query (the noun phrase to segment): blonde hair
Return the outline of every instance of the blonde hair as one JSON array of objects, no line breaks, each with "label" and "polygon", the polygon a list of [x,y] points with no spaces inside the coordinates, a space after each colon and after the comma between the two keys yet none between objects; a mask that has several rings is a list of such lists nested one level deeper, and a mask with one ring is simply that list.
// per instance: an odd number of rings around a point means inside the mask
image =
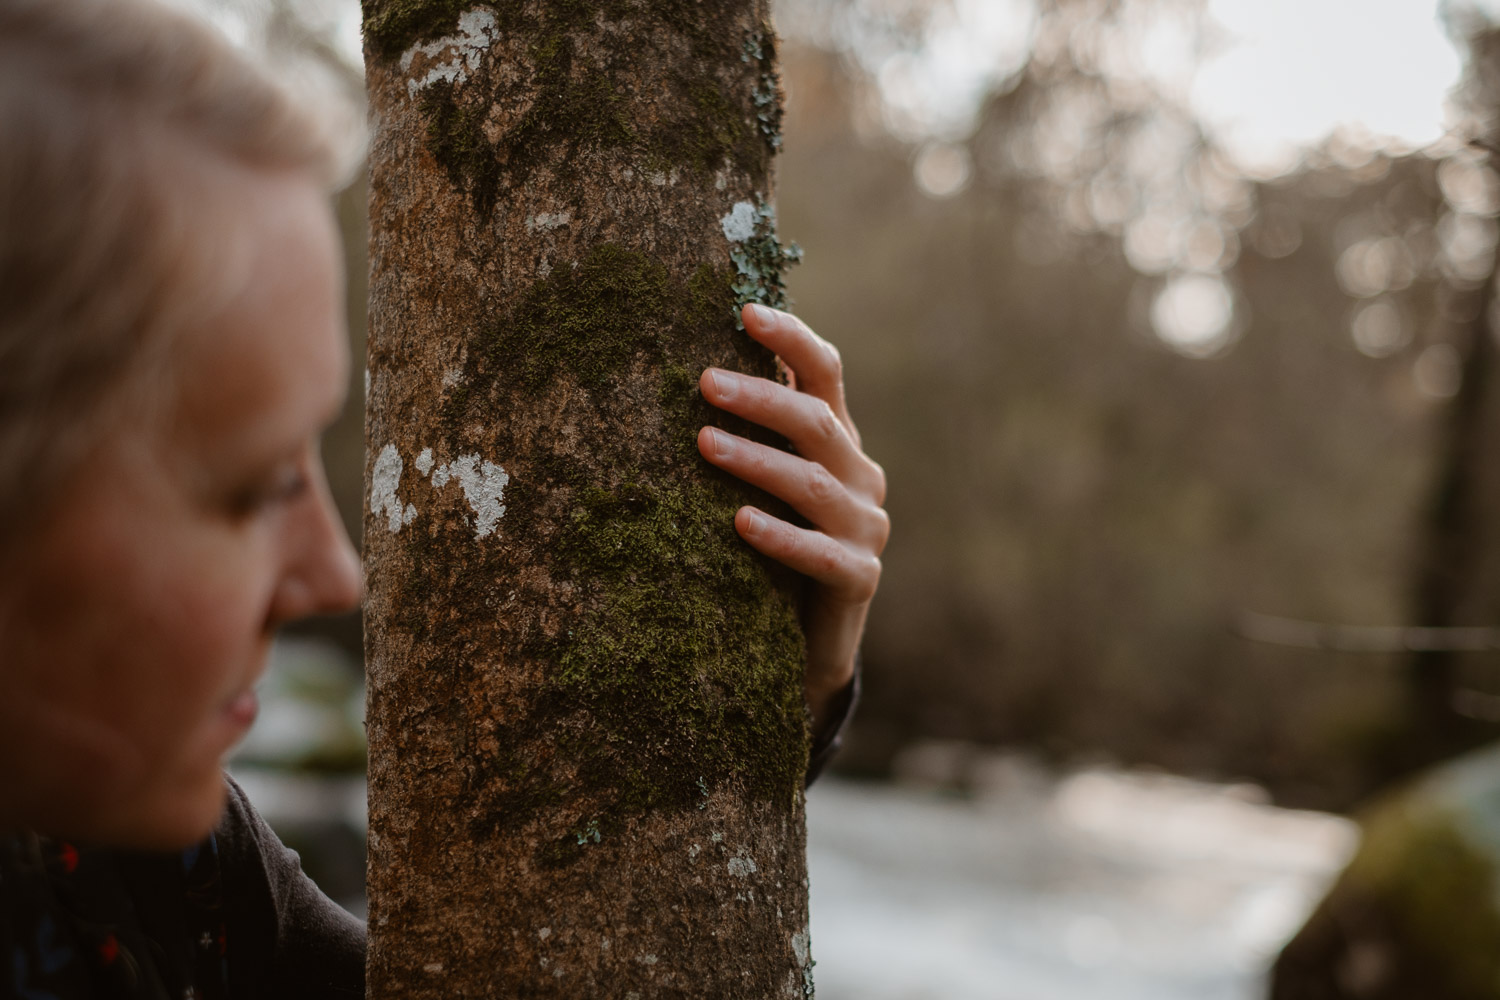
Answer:
[{"label": "blonde hair", "polygon": [[263,71],[202,22],[149,0],[0,0],[0,478],[0,554],[62,484],[127,399],[138,399],[154,354],[162,353],[205,271],[202,200],[188,197],[195,150],[252,168],[303,170],[331,188],[340,167],[334,146],[318,122]]}]

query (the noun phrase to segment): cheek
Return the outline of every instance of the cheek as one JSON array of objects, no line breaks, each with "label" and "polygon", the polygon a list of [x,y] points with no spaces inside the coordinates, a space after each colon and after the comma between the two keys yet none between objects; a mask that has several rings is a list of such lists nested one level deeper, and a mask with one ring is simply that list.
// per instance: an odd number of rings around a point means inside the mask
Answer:
[{"label": "cheek", "polygon": [[268,645],[265,625],[273,568],[253,536],[224,531],[138,530],[131,534],[94,532],[78,546],[58,551],[31,604],[33,683],[63,713],[92,721],[135,747],[146,759],[159,761],[188,746],[212,719],[223,701],[255,677]]},{"label": "cheek", "polygon": [[137,648],[122,652],[123,667],[142,697],[131,698],[145,724],[185,736],[197,726],[211,720],[224,701],[251,683],[259,674],[269,643],[267,615],[274,579],[273,565],[259,547],[236,538],[207,539],[178,551],[173,561],[162,560],[143,567],[142,598],[126,611],[121,631],[129,630],[131,619],[141,622],[136,632]]},{"label": "cheek", "polygon": [[270,642],[265,625],[276,563],[254,534],[224,531],[179,517],[170,529],[152,530],[137,517],[120,531],[101,518],[77,536],[47,539],[46,556],[17,577],[26,584],[6,602],[0,631],[0,818],[53,829],[131,835],[133,830],[112,826],[132,805],[151,806],[135,826],[189,807],[194,823],[214,811],[219,795],[218,761],[240,734],[222,715],[223,703],[258,677]]}]

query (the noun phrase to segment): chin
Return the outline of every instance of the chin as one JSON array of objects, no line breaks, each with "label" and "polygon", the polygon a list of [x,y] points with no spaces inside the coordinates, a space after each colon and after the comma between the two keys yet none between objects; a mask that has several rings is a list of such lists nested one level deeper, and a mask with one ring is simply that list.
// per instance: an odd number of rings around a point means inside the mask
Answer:
[{"label": "chin", "polygon": [[204,840],[218,825],[226,802],[227,786],[216,759],[211,770],[201,769],[156,783],[132,797],[131,808],[119,811],[103,828],[97,840],[108,845],[128,849],[163,851],[181,850]]}]

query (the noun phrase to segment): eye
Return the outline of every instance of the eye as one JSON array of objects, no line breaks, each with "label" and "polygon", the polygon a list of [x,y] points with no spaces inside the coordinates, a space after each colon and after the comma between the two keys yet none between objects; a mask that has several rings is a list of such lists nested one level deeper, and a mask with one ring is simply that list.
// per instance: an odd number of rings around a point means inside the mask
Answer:
[{"label": "eye", "polygon": [[288,502],[301,496],[307,491],[309,484],[309,479],[303,466],[299,462],[297,466],[283,471],[276,479],[268,497],[268,502]]},{"label": "eye", "polygon": [[278,469],[262,479],[250,484],[231,498],[230,505],[236,517],[248,517],[276,506],[294,501],[307,492],[310,482],[305,465],[301,462]]}]

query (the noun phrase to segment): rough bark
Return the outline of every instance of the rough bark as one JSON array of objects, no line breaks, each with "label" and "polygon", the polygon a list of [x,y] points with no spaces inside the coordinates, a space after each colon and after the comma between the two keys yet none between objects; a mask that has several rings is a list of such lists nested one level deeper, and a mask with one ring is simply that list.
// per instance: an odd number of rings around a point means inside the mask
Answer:
[{"label": "rough bark", "polygon": [[365,562],[370,761],[369,992],[372,997],[802,997],[810,994],[802,786],[808,747],[796,581],[751,552],[733,533],[733,510],[755,497],[697,457],[696,428],[715,419],[695,388],[709,363],[772,376],[776,362],[737,330],[736,305],[751,299],[779,303],[786,252],[775,238],[769,186],[781,110],[767,0],[556,0],[480,5],[449,0],[365,0],[366,62],[373,128]]}]

